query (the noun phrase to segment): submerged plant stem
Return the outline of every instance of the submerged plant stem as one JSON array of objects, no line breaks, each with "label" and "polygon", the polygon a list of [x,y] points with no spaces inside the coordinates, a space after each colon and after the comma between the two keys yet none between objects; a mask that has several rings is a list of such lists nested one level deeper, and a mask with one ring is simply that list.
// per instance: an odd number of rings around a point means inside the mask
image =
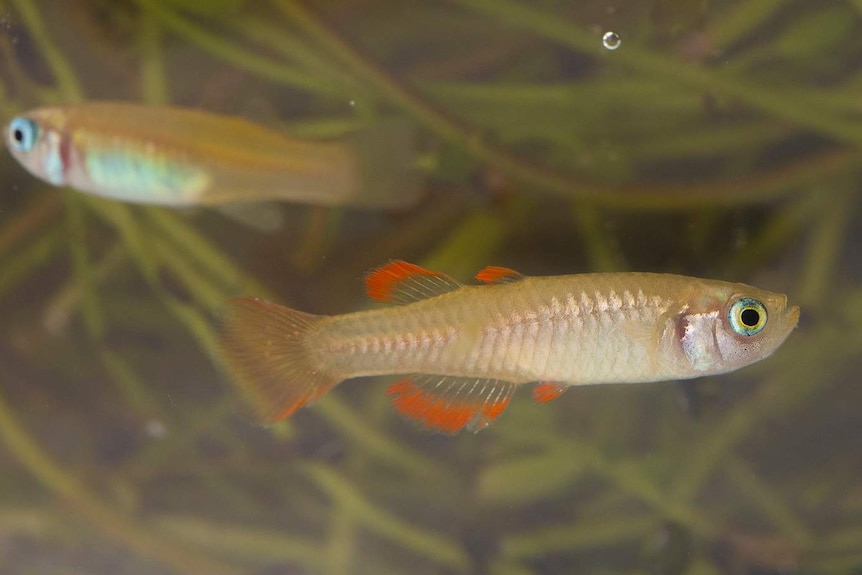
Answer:
[{"label": "submerged plant stem", "polygon": [[22,18],[49,66],[59,85],[65,99],[70,102],[83,100],[84,94],[73,68],[65,58],[62,51],[56,45],[50,34],[45,27],[41,16],[33,0],[9,0]]},{"label": "submerged plant stem", "polygon": [[241,575],[242,571],[225,564],[218,563],[180,547],[139,527],[130,519],[116,512],[93,494],[73,476],[68,474],[37,444],[17,421],[5,399],[0,395],[0,437],[14,457],[33,474],[36,479],[72,508],[78,516],[100,531],[105,538],[125,547],[146,559],[156,561],[180,572],[192,575]]},{"label": "submerged plant stem", "polygon": [[71,239],[69,245],[75,278],[80,288],[82,309],[82,313],[89,336],[96,340],[101,340],[105,331],[105,320],[103,315],[102,306],[96,292],[93,267],[91,262],[86,240],[86,218],[80,197],[66,196],[66,212],[68,228]]},{"label": "submerged plant stem", "polygon": [[456,543],[441,535],[410,524],[367,501],[348,481],[341,477],[331,468],[316,464],[306,467],[309,476],[340,505],[351,510],[352,514],[367,527],[397,544],[429,558],[440,564],[462,571],[468,567],[468,557]]},{"label": "submerged plant stem", "polygon": [[60,196],[56,194],[46,194],[41,196],[13,219],[7,222],[0,230],[0,257],[5,256],[18,243],[28,235],[48,226],[50,222],[54,220],[60,212],[62,201]]},{"label": "submerged plant stem", "polygon": [[331,93],[332,89],[322,84],[311,75],[283,64],[258,55],[228,42],[221,37],[207,31],[158,2],[135,0],[141,9],[151,14],[176,34],[216,56],[240,68],[272,81],[320,93]]},{"label": "submerged plant stem", "polygon": [[[612,58],[626,64],[639,71],[653,74],[697,89],[718,91],[739,99],[747,104],[764,112],[799,125],[815,129],[830,137],[855,144],[862,144],[862,133],[857,126],[840,117],[835,117],[803,100],[796,98],[786,90],[765,88],[735,77],[705,68],[658,55],[627,42],[624,50],[614,51]],[[605,55],[600,40],[587,30],[569,23],[557,14],[536,10],[533,4],[517,0],[450,0],[469,9],[498,19],[508,25],[528,30],[550,40],[594,56]]]},{"label": "submerged plant stem", "polygon": [[[400,82],[368,58],[318,18],[298,0],[274,0],[275,4],[294,22],[394,104],[402,108],[438,135],[465,148],[474,156],[510,176],[559,195],[601,205],[630,209],[678,209],[716,205],[735,205],[765,201],[792,191],[786,184],[788,174],[795,183],[803,173],[798,161],[771,172],[766,172],[745,178],[692,184],[643,185],[615,187],[595,183],[571,174],[563,174],[525,160],[488,142],[479,132],[463,125],[428,101],[419,92]],[[591,38],[585,32],[511,2],[497,4],[493,2],[463,2],[471,7],[536,30],[553,39],[568,38],[567,42],[576,47],[593,51]],[[858,163],[857,153],[843,152],[808,160],[807,172],[815,171],[817,177],[845,169],[851,162]],[[756,104],[766,106],[775,100],[769,94],[727,81],[721,84],[730,86]],[[843,122],[825,121],[824,130],[833,129],[840,138],[862,143],[862,137]],[[674,74],[677,64],[650,56],[643,56],[649,64],[646,69],[655,69],[666,74]],[[677,74],[699,86],[705,82],[699,69],[686,69],[685,73]],[[805,110],[790,106],[789,115],[804,125],[799,116]],[[788,104],[782,102],[780,108],[787,108]],[[564,34],[575,34],[570,38]]]}]

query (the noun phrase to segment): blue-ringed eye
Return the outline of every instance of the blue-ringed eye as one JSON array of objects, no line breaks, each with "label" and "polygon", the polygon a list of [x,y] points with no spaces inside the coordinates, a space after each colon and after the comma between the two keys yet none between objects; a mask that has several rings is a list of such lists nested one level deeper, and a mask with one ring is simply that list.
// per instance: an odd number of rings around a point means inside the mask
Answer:
[{"label": "blue-ringed eye", "polygon": [[767,322],[767,312],[765,307],[760,301],[750,298],[741,298],[730,306],[728,313],[728,320],[733,331],[740,335],[747,336],[751,336],[760,332],[765,326]]},{"label": "blue-ringed eye", "polygon": [[26,117],[21,116],[15,118],[10,122],[8,130],[8,138],[10,146],[16,151],[23,152],[29,152],[35,144],[38,132],[38,126],[34,121]]}]

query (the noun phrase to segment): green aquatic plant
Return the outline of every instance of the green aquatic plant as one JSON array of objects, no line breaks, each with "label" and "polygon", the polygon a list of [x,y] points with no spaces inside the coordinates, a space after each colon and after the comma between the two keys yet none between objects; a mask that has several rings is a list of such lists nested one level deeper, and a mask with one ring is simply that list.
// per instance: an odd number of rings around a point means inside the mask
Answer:
[{"label": "green aquatic plant", "polygon": [[[36,106],[104,98],[182,104],[247,116],[306,138],[331,138],[396,115],[417,125],[427,197],[416,210],[385,215],[284,205],[285,229],[267,236],[208,212],[180,212],[116,203],[42,185],[7,160],[0,203],[0,559],[9,574],[91,572],[112,561],[134,572],[220,575],[254,573],[567,573],[572,572],[703,573],[793,570],[846,574],[862,567],[856,372],[862,345],[862,289],[853,250],[859,241],[858,149],[861,139],[858,69],[860,1],[819,9],[782,0],[689,4],[682,10],[624,4],[468,0],[398,3],[221,0],[205,4],[175,0],[137,0],[132,3],[13,0],[0,3],[0,109],[6,118]],[[627,270],[667,271],[745,281],[788,294],[802,309],[802,325],[773,359],[728,376],[695,383],[578,388],[550,405],[533,405],[521,394],[505,416],[486,432],[451,439],[415,430],[394,416],[379,380],[345,385],[315,406],[267,430],[250,424],[218,368],[217,319],[228,296],[255,295],[326,314],[362,307],[362,273],[396,256],[466,279],[490,263],[534,274]],[[600,40],[610,30],[622,39],[617,50],[607,51]]]}]

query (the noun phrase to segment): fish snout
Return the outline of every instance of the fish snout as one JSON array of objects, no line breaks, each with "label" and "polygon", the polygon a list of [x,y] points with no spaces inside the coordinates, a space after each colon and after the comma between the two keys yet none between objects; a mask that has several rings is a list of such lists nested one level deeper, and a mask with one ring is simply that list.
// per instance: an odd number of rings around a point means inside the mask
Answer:
[{"label": "fish snout", "polygon": [[798,324],[800,316],[800,308],[797,306],[793,306],[788,309],[786,315],[785,314],[787,324],[790,329],[794,329]]}]

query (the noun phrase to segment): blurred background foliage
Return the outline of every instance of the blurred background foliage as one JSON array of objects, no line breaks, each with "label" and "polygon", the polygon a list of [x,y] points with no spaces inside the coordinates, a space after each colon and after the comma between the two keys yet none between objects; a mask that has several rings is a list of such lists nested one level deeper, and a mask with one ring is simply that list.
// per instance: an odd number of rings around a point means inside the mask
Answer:
[{"label": "blurred background foliage", "polygon": [[[47,187],[4,156],[0,171],[0,572],[12,574],[277,574],[482,573],[493,575],[556,573],[738,574],[862,572],[862,387],[858,383],[862,337],[859,199],[862,127],[862,1],[724,1],[308,0],[1,0],[0,10],[0,107],[4,120],[38,105],[110,99],[179,104],[244,116],[300,137],[325,139],[396,116],[416,125],[417,160],[426,192],[422,205],[395,215],[282,205],[286,226],[268,235],[212,213],[129,206]],[[485,264],[505,265],[533,275],[603,270],[676,272],[746,282],[787,294],[803,308],[800,328],[773,358],[734,374],[695,382],[573,389],[552,405],[534,405],[523,392],[496,425],[476,435],[440,436],[415,428],[391,412],[381,380],[351,381],[289,421],[265,430],[249,422],[218,369],[213,344],[218,312],[229,295],[259,295],[318,313],[341,313],[362,308],[364,271],[397,256],[467,279]],[[622,38],[614,52],[601,44],[607,30]]]}]

